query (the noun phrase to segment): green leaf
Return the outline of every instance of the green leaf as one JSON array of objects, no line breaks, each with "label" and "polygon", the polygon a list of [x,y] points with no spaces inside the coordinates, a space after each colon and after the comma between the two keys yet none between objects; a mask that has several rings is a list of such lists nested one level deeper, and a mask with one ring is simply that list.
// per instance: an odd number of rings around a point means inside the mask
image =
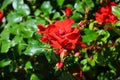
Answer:
[{"label": "green leaf", "polygon": [[8,29],[4,29],[0,35],[1,39],[4,40],[9,40],[9,37],[10,33]]},{"label": "green leaf", "polygon": [[117,21],[115,25],[118,27],[120,27],[120,21]]},{"label": "green leaf", "polygon": [[19,27],[20,29],[20,25],[18,24],[11,24],[11,26],[9,28],[10,33],[14,35],[19,35],[20,34]]},{"label": "green leaf", "polygon": [[35,40],[29,40],[28,42],[28,46],[24,53],[25,54],[30,56],[42,54],[40,53],[47,53],[47,49],[46,51],[47,47],[47,46],[40,43],[39,41]]},{"label": "green leaf", "polygon": [[74,15],[71,16],[71,18],[77,21],[79,21],[82,17],[82,15],[80,13],[76,12],[72,14]]},{"label": "green leaf", "polygon": [[16,10],[18,14],[25,16],[28,16],[30,13],[30,9],[28,5],[26,4],[20,4]]},{"label": "green leaf", "polygon": [[103,54],[105,53],[102,54],[102,51],[101,53],[97,53],[95,54],[96,56],[96,60],[95,58],[96,63],[100,64],[101,66],[105,66],[106,62],[105,64],[105,59]]},{"label": "green leaf", "polygon": [[106,43],[108,38],[109,38],[110,34],[108,31],[103,30],[99,30],[98,33],[98,34],[102,36],[101,40],[105,43]]},{"label": "green leaf", "polygon": [[58,6],[62,7],[63,4],[65,0],[56,0],[58,5]]},{"label": "green leaf", "polygon": [[21,22],[22,20],[22,16],[19,15],[15,12],[10,12],[12,13],[9,13],[7,17],[7,21],[11,24]]},{"label": "green leaf", "polygon": [[92,21],[89,25],[89,29],[92,30],[93,30],[94,26],[94,25],[96,22],[95,20],[93,23]]},{"label": "green leaf", "polygon": [[86,65],[88,61],[86,60],[88,59],[83,59],[83,61],[82,59],[80,63],[84,65]]},{"label": "green leaf", "polygon": [[37,24],[41,24],[45,25],[46,23],[47,22],[43,19],[39,17],[36,17],[37,22],[35,23]]},{"label": "green leaf", "polygon": [[59,18],[60,17],[60,13],[59,12],[55,12],[53,16],[53,19]]},{"label": "green leaf", "polygon": [[28,19],[30,20],[27,20],[24,24],[26,27],[32,31],[37,31],[38,28],[37,27],[36,23],[37,21],[33,19]]},{"label": "green leaf", "polygon": [[34,13],[35,16],[39,16],[41,12],[41,11],[37,9]]},{"label": "green leaf", "polygon": [[116,6],[112,6],[112,11],[115,16],[120,20],[120,8]]},{"label": "green leaf", "polygon": [[84,35],[82,35],[83,42],[89,43],[90,42],[94,40],[98,37],[98,34],[97,33],[93,31],[88,29],[84,29]]},{"label": "green leaf", "polygon": [[9,65],[11,61],[10,59],[4,59],[0,61],[0,68],[2,68]]},{"label": "green leaf", "polygon": [[33,68],[31,62],[29,60],[27,63],[26,61],[25,68],[28,69],[32,69]]},{"label": "green leaf", "polygon": [[22,39],[23,38],[17,35],[13,38],[12,43],[13,48],[16,44],[17,44],[21,42]]},{"label": "green leaf", "polygon": [[25,3],[24,2],[23,0],[13,0],[13,1],[12,5],[15,10],[18,9],[18,6]]},{"label": "green leaf", "polygon": [[13,0],[4,0],[2,4],[1,10],[2,9],[6,8],[9,4],[11,4]]},{"label": "green leaf", "polygon": [[55,54],[52,49],[48,49],[47,52],[44,53],[44,56],[45,54],[47,61],[48,59],[48,63],[49,62],[53,61],[51,62],[57,62],[58,60],[57,56]]},{"label": "green leaf", "polygon": [[32,74],[30,78],[30,80],[40,80],[36,74]]},{"label": "green leaf", "polygon": [[34,32],[29,29],[28,29],[23,25],[22,24],[19,30],[20,30],[20,35],[25,38],[31,38],[32,37]]},{"label": "green leaf", "polygon": [[41,10],[45,13],[48,14],[52,13],[52,11],[53,7],[51,6],[50,1],[44,1],[41,6]]},{"label": "green leaf", "polygon": [[86,4],[86,8],[93,8],[94,6],[94,4],[92,0],[84,0],[84,1]]},{"label": "green leaf", "polygon": [[84,65],[82,69],[82,71],[86,71],[90,70],[90,66],[86,65]]},{"label": "green leaf", "polygon": [[84,13],[85,11],[83,5],[82,1],[81,3],[80,0],[76,0],[76,2],[74,6],[75,9],[79,12]]},{"label": "green leaf", "polygon": [[1,53],[4,53],[8,52],[8,51],[11,46],[11,41],[9,40],[2,40]]}]

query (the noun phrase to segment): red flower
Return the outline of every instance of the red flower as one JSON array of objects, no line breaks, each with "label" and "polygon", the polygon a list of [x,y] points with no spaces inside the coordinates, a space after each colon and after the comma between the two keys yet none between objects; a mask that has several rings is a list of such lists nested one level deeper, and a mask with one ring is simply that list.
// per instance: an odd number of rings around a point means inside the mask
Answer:
[{"label": "red flower", "polygon": [[78,29],[76,28],[72,28],[72,23],[73,25],[74,21],[70,19],[66,19],[63,21],[56,21],[55,24],[52,24],[47,27],[44,32],[44,36],[48,37],[47,38],[47,41],[45,38],[45,41],[42,37],[43,41],[43,42],[47,42],[48,41],[53,48],[54,46],[54,48],[59,50],[63,49],[68,50],[73,50],[78,42],[81,42],[81,37]]},{"label": "red flower", "polygon": [[72,11],[72,9],[70,8],[66,8],[65,11],[66,16],[70,16]]},{"label": "red flower", "polygon": [[64,63],[62,62],[58,62],[56,65],[57,68],[60,69],[64,67]]},{"label": "red flower", "polygon": [[88,46],[84,43],[82,43],[80,44],[81,48],[86,48]]},{"label": "red flower", "polygon": [[4,15],[3,14],[1,10],[0,12],[0,23],[1,23]]},{"label": "red flower", "polygon": [[113,15],[112,10],[111,6],[112,8],[112,6],[116,6],[118,5],[114,2],[111,2],[105,6],[102,6],[97,12],[95,17],[99,24],[103,24],[104,25],[106,23],[113,23],[113,24],[117,22],[118,21],[117,17]]}]

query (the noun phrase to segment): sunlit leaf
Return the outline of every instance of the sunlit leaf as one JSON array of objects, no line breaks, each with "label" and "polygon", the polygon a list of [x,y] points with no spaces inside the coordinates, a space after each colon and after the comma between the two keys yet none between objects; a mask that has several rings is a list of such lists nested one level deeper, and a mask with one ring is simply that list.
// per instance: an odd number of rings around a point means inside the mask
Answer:
[{"label": "sunlit leaf", "polygon": [[10,59],[2,59],[4,60],[0,60],[0,68],[2,68],[9,65],[11,61]]}]

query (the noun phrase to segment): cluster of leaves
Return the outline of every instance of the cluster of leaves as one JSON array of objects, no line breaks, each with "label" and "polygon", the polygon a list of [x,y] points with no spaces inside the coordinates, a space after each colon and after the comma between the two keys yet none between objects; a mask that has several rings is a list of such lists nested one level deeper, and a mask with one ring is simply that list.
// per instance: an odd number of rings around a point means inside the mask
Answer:
[{"label": "cluster of leaves", "polygon": [[[120,31],[119,27],[120,25],[120,21],[118,21],[115,25],[111,24],[105,24],[104,28],[97,24],[97,22],[95,19],[95,14],[100,6],[109,0],[3,0],[1,1],[0,2],[0,8],[4,14],[3,22],[1,23],[0,24],[0,79],[5,80],[50,80],[48,79],[55,80],[75,80],[76,78],[76,74],[71,74],[70,75],[69,70],[74,69],[81,70],[82,72],[82,77],[77,80],[89,80],[97,80],[95,79],[102,80],[111,80],[116,79],[119,77],[120,73],[120,53],[119,55],[120,51],[119,49],[120,45]],[[74,20],[75,20],[75,25],[74,23],[73,27],[78,26],[79,22],[84,22],[84,23],[83,27],[80,27],[80,32],[82,37],[82,41],[88,46],[86,48],[80,49],[80,56],[75,57],[72,53],[67,57],[65,59],[65,67],[62,69],[56,69],[55,65],[59,61],[59,57],[54,52],[50,45],[40,42],[41,35],[37,33],[37,25],[40,24],[47,25],[52,23],[56,21],[57,20],[62,20],[66,18],[67,18],[65,14],[64,9],[66,8],[68,7],[72,8],[72,14],[68,17],[70,18]],[[113,5],[112,10],[114,15],[120,20],[120,8]],[[112,26],[113,30],[107,30],[105,29]],[[119,4],[119,0],[115,0],[118,4]]]}]

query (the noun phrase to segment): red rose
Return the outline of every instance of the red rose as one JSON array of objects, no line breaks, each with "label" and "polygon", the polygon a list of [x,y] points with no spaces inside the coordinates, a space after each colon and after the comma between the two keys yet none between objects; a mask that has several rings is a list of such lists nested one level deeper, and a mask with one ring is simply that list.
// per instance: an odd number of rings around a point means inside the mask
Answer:
[{"label": "red rose", "polygon": [[102,6],[97,12],[95,17],[99,24],[103,24],[104,25],[106,23],[113,23],[113,24],[117,22],[118,21],[117,17],[113,15],[111,6],[116,6],[118,5],[114,2],[111,2],[105,6]]},{"label": "red rose", "polygon": [[64,63],[62,62],[58,62],[56,65],[57,68],[60,69],[64,67]]},{"label": "red rose", "polygon": [[48,25],[48,26],[46,29],[44,26],[40,25],[38,25],[38,30],[39,28],[38,32],[44,36],[41,38],[42,43],[43,42],[49,43],[56,51],[58,55],[59,53],[57,52],[61,52],[63,50],[67,50],[67,52],[71,51],[71,50],[75,49],[76,45],[80,43],[81,43],[82,40],[78,29],[76,28],[72,28],[72,24],[74,23],[74,20],[70,19],[66,19],[63,21],[57,21],[53,24]]},{"label": "red rose", "polygon": [[1,10],[0,13],[0,22],[2,22],[3,16],[4,16]]},{"label": "red rose", "polygon": [[65,11],[66,16],[70,16],[72,11],[72,9],[70,8],[66,8]]},{"label": "red rose", "polygon": [[49,42],[51,46],[57,49],[62,49],[62,48],[67,50],[71,50],[75,48],[75,47],[78,42],[78,39],[81,43],[81,37],[78,29],[76,28],[72,28],[72,23],[73,25],[74,21],[70,19],[66,19],[63,21],[56,21],[55,24],[53,24],[48,26],[45,31],[45,35],[48,36]]}]

